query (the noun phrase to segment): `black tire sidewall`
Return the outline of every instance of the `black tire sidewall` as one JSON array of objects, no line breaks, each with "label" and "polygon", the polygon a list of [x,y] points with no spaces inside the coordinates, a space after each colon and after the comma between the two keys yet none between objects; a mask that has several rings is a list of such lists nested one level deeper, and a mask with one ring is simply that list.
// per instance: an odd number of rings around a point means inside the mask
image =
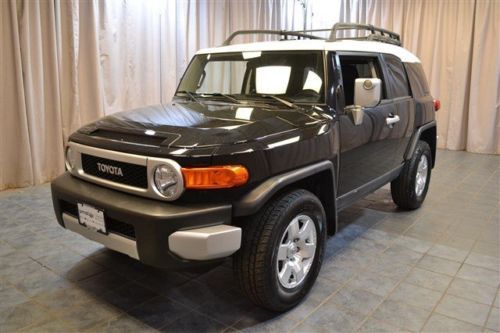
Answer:
[{"label": "black tire sidewall", "polygon": [[[270,263],[270,270],[267,279],[267,284],[270,288],[269,291],[278,302],[283,304],[282,306],[290,307],[296,304],[308,293],[315,281],[319,273],[321,267],[326,239],[326,220],[323,208],[319,199],[309,192],[303,190],[304,194],[294,200],[285,212],[278,218],[271,242],[269,242],[268,253],[267,257]],[[317,245],[314,259],[309,272],[301,284],[291,289],[284,288],[279,281],[276,268],[278,248],[280,244],[282,237],[291,220],[299,215],[307,215],[312,219],[316,228],[317,240]]]},{"label": "black tire sidewall", "polygon": [[[420,141],[418,144],[413,157],[412,157],[409,181],[408,188],[410,198],[410,202],[412,202],[415,207],[419,207],[424,201],[429,187],[431,175],[431,170],[432,158],[430,149],[427,143]],[[428,166],[427,171],[427,175],[425,187],[423,191],[420,195],[417,195],[415,190],[416,178],[419,163],[422,155],[426,155]]]}]

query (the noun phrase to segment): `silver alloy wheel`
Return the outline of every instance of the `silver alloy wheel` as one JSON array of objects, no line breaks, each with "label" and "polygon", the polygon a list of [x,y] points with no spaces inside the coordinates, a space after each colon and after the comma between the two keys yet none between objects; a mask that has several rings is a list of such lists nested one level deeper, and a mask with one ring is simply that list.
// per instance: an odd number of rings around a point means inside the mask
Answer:
[{"label": "silver alloy wheel", "polygon": [[427,155],[422,154],[420,160],[418,164],[417,169],[415,184],[415,192],[417,196],[420,196],[423,192],[425,188],[427,180],[428,174],[428,160],[426,156]]},{"label": "silver alloy wheel", "polygon": [[290,222],[283,235],[279,244],[277,258],[276,268],[279,281],[282,286],[289,289],[296,287],[303,281],[309,272],[313,262],[315,255],[317,243],[317,235],[316,226],[312,218],[306,215],[298,215]]}]

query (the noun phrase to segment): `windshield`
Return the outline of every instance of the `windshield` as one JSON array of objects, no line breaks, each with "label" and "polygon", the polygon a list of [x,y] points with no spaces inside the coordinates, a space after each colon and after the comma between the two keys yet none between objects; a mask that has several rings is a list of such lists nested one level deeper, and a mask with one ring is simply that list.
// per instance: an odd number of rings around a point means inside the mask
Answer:
[{"label": "windshield", "polygon": [[195,55],[180,83],[176,95],[189,95],[188,97],[216,98],[243,100],[255,99],[276,102],[276,97],[294,103],[324,103],[324,86],[323,53],[319,51],[253,51],[249,52],[222,53]]}]

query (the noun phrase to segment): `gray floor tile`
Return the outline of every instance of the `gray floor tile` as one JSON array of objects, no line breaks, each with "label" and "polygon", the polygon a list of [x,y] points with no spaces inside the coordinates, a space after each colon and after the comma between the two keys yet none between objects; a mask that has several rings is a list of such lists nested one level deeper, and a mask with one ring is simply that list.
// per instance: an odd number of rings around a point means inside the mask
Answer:
[{"label": "gray floor tile", "polygon": [[[287,313],[277,315],[255,307],[237,290],[229,263],[206,272],[180,273],[162,272],[112,251],[60,227],[54,219],[48,184],[20,190],[0,192],[0,309],[10,310],[0,321],[0,329],[24,327],[28,331],[77,331],[77,327],[98,331],[121,332],[155,331],[147,322],[166,331],[194,329],[234,332],[239,330],[264,332],[269,331],[330,332],[332,327],[319,322],[334,323],[342,330],[356,329],[362,324],[361,331],[400,331],[417,329],[426,322],[425,331],[474,331],[477,327],[461,318],[435,313],[431,316],[425,316],[435,303],[437,297],[449,287],[440,306],[442,311],[461,313],[455,307],[464,301],[479,306],[469,311],[471,315],[491,304],[500,308],[500,296],[495,291],[500,281],[499,265],[500,251],[500,173],[498,157],[440,150],[431,186],[426,202],[420,209],[409,212],[397,210],[391,199],[390,187],[386,186],[341,212],[339,233],[328,240],[324,265],[316,284],[305,301]],[[72,324],[53,318],[50,314],[68,312],[80,313]],[[105,311],[91,319],[91,304],[108,309],[115,303],[121,310]],[[493,331],[498,320],[495,312],[489,312],[485,332]],[[378,318],[364,318],[373,308]],[[120,311],[131,311],[140,321]],[[182,320],[197,319],[199,323],[182,322]],[[464,205],[464,192],[471,198]],[[317,322],[310,319],[314,314],[320,318]],[[460,301],[449,301],[448,297],[457,297]],[[391,297],[384,303],[378,304],[384,297]]]},{"label": "gray floor tile", "polygon": [[377,308],[373,314],[373,317],[380,320],[385,321],[399,327],[412,331],[419,331],[423,326],[430,313],[429,311],[401,303],[390,300],[386,300]]},{"label": "gray floor tile", "polygon": [[118,309],[105,303],[95,302],[88,303],[85,303],[73,306],[57,314],[61,320],[67,323],[74,329],[79,332],[89,329],[120,315],[121,313]]},{"label": "gray floor tile", "polygon": [[163,297],[156,297],[133,308],[132,310],[128,311],[129,315],[150,326],[158,329],[171,323],[177,319],[185,315],[190,310],[180,304],[167,299]]},{"label": "gray floor tile", "polygon": [[431,289],[442,292],[447,288],[452,279],[450,276],[448,276],[418,268],[414,268],[408,275],[405,280],[405,282]]},{"label": "gray floor tile", "polygon": [[474,252],[485,255],[500,258],[500,248],[498,243],[480,242],[476,242],[472,250],[472,252]]},{"label": "gray floor tile", "polygon": [[486,321],[490,307],[486,305],[471,301],[451,295],[445,295],[435,310],[437,313],[480,326],[484,325]]},{"label": "gray floor tile", "polygon": [[366,290],[374,294],[385,297],[398,284],[398,280],[397,280],[382,276],[372,272],[366,272],[363,274],[359,275],[351,280],[348,285],[352,288]]},{"label": "gray floor tile", "polygon": [[190,312],[183,317],[178,319],[172,323],[161,329],[166,332],[220,332],[226,327],[221,324],[199,313],[195,312]]},{"label": "gray floor tile", "polygon": [[411,270],[411,266],[404,264],[386,256],[381,256],[380,258],[373,260],[371,264],[367,268],[371,271],[376,273],[390,278],[396,280],[400,280],[404,278]]},{"label": "gray floor tile", "polygon": [[37,323],[35,323],[22,330],[23,333],[50,333],[75,332],[71,326],[67,323],[60,320],[53,318]]},{"label": "gray floor tile", "polygon": [[500,308],[494,307],[491,310],[489,317],[486,324],[486,327],[492,330],[496,331],[500,331]]},{"label": "gray floor tile", "polygon": [[317,327],[321,330],[326,330],[334,328],[338,332],[352,332],[360,327],[365,317],[364,315],[336,306],[330,302],[321,307],[308,317],[304,321],[312,327]]},{"label": "gray floor tile", "polygon": [[142,332],[140,333],[159,332],[127,315],[121,315],[97,326],[92,329],[96,332],[121,333],[131,333]]},{"label": "gray floor tile", "polygon": [[442,294],[443,293],[432,290],[414,285],[406,283],[401,283],[393,292],[389,297],[390,300],[401,302],[431,311],[441,298]]},{"label": "gray floor tile", "polygon": [[419,262],[416,266],[424,269],[438,273],[454,276],[458,271],[461,265],[460,263],[442,258],[428,255],[426,254]]},{"label": "gray floor tile", "polygon": [[474,325],[469,323],[465,322],[435,313],[430,318],[422,331],[422,332],[435,333],[477,333],[482,332],[481,326]]},{"label": "gray floor tile", "polygon": [[497,292],[497,288],[463,279],[455,278],[448,289],[446,293],[456,296],[464,298],[488,305],[492,304]]},{"label": "gray floor tile", "polygon": [[342,284],[338,282],[326,279],[319,277],[316,281],[309,294],[308,297],[316,300],[322,302],[325,300],[341,288]]},{"label": "gray floor tile", "polygon": [[489,256],[472,252],[471,252],[467,258],[465,262],[467,264],[480,267],[485,268],[492,270],[499,271],[500,273],[500,258],[496,257]]},{"label": "gray floor tile", "polygon": [[19,291],[13,288],[7,287],[8,288],[1,289],[0,292],[0,309],[13,307],[17,305],[28,301],[28,297],[26,295]]},{"label": "gray floor tile", "polygon": [[94,300],[94,296],[90,294],[79,288],[70,285],[68,288],[68,286],[53,290],[44,291],[35,297],[34,300],[38,303],[48,308],[54,312],[60,312],[66,309],[71,308],[77,305],[90,302]]},{"label": "gray floor tile", "polygon": [[464,250],[457,249],[449,246],[436,244],[428,251],[428,254],[434,256],[458,262],[463,262],[466,258],[468,254],[468,251]]},{"label": "gray floor tile", "polygon": [[409,331],[402,329],[382,321],[372,318],[368,318],[370,319],[366,320],[358,332],[363,333],[397,333],[395,332],[402,333],[409,333]]},{"label": "gray floor tile", "polygon": [[328,302],[363,314],[368,315],[383,301],[383,297],[364,290],[359,289],[355,289],[348,287],[344,287],[339,290]]},{"label": "gray floor tile", "polygon": [[[460,237],[452,234],[448,234],[446,233],[438,240],[438,244],[466,251],[470,251],[473,246],[475,242],[475,238],[468,238]],[[453,228],[450,229],[453,230]]]},{"label": "gray floor tile", "polygon": [[425,253],[432,247],[433,243],[423,240],[410,237],[404,235],[400,237],[395,241],[395,244],[402,246],[414,251],[422,253]]},{"label": "gray floor tile", "polygon": [[321,277],[324,278],[342,283],[349,280],[360,273],[361,269],[358,267],[353,267],[348,264],[341,264],[337,263],[331,264],[327,262],[321,270]]},{"label": "gray floor tile", "polygon": [[500,291],[498,291],[494,301],[494,304],[492,304],[496,307],[499,307],[500,309]]},{"label": "gray floor tile", "polygon": [[491,308],[491,310],[490,315],[487,322],[486,323],[486,327],[490,329],[495,331],[500,332],[500,308],[495,308],[497,307]]},{"label": "gray floor tile", "polygon": [[389,260],[393,260],[407,265],[414,265],[419,261],[423,254],[419,252],[414,251],[402,246],[398,245],[394,245],[384,252],[384,254]]},{"label": "gray floor tile", "polygon": [[481,283],[495,287],[498,287],[500,284],[500,274],[496,271],[490,270],[483,268],[464,264],[461,268],[457,274],[457,277],[464,279],[469,280],[476,282]]},{"label": "gray floor tile", "polygon": [[35,303],[30,301],[16,305],[12,307],[4,308],[0,309],[0,332],[11,332],[16,331],[34,324],[48,319],[51,317],[47,311],[40,306]]},{"label": "gray floor tile", "polygon": [[30,296],[34,296],[46,290],[50,290],[62,283],[62,279],[57,275],[49,270],[44,268],[40,268],[39,270],[23,276],[19,278],[19,280],[13,283],[16,287],[19,290]]},{"label": "gray floor tile", "polygon": [[123,311],[127,311],[135,307],[139,304],[143,303],[157,296],[155,293],[148,289],[147,289],[136,283],[128,283],[116,289],[104,294],[100,297],[108,303],[114,306]]}]

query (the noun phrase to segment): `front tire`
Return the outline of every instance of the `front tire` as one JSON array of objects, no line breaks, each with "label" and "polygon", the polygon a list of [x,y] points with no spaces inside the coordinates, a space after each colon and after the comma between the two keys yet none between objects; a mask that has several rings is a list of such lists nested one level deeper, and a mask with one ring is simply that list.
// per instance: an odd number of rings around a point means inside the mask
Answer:
[{"label": "front tire", "polygon": [[413,210],[419,208],[425,199],[428,189],[431,177],[432,157],[431,150],[428,144],[424,141],[418,141],[413,155],[411,159],[407,161],[400,175],[395,180],[391,182],[391,193],[393,200],[400,209]]},{"label": "front tire", "polygon": [[242,247],[239,252],[235,255],[233,264],[235,275],[244,293],[256,304],[273,311],[285,311],[299,303],[309,291],[317,278],[321,266],[326,238],[326,219],[324,210],[320,201],[316,196],[305,190],[293,190],[280,195],[267,204],[265,208],[250,220],[243,231]]}]

